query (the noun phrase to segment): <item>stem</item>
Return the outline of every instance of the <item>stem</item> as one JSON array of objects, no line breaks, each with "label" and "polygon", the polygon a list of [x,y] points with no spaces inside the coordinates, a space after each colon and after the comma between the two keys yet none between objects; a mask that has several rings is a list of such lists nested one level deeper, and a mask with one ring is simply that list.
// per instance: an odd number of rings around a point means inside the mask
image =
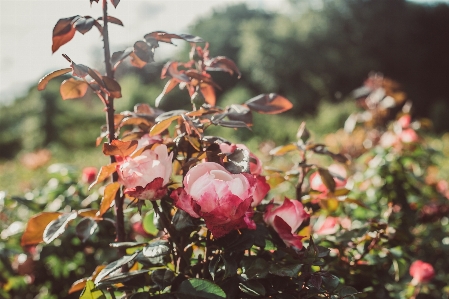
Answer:
[{"label": "stem", "polygon": [[302,160],[299,164],[299,165],[301,168],[301,172],[299,176],[298,182],[296,186],[296,199],[299,201],[301,201],[302,193],[302,186],[304,182],[307,171],[306,171],[305,167],[301,167],[301,164],[306,164],[307,162],[306,154],[306,150],[304,150],[301,156]]},{"label": "stem", "polygon": [[211,234],[210,230],[207,230],[206,241],[205,251],[205,255],[203,269],[203,278],[209,278],[210,276],[208,269],[209,265],[210,248],[209,249],[210,245]]},{"label": "stem", "polygon": [[[114,75],[111,67],[110,58],[110,51],[108,31],[108,23],[107,4],[107,0],[103,0],[103,34],[104,54],[106,73],[107,77],[113,79]],[[124,222],[124,216],[123,209],[124,197],[120,196],[120,192],[117,192],[115,198],[116,222],[116,242],[123,242],[126,240],[126,236]],[[114,98],[106,95],[107,99],[106,105],[108,134],[108,138],[109,144],[116,139],[115,133],[114,118]],[[112,177],[113,182],[118,182],[118,175],[115,171]],[[125,248],[121,248],[119,251],[121,256],[126,254]],[[111,163],[117,162],[114,156],[110,156]]]}]

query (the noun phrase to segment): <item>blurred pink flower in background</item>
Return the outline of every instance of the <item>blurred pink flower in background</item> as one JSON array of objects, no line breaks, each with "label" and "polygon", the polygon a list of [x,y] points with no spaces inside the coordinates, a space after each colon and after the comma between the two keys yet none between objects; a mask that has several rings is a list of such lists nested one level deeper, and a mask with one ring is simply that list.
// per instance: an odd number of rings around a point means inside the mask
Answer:
[{"label": "blurred pink flower in background", "polygon": [[420,260],[417,260],[411,264],[409,271],[410,275],[413,277],[412,284],[415,285],[419,283],[427,282],[431,280],[435,275],[435,272],[433,266]]}]

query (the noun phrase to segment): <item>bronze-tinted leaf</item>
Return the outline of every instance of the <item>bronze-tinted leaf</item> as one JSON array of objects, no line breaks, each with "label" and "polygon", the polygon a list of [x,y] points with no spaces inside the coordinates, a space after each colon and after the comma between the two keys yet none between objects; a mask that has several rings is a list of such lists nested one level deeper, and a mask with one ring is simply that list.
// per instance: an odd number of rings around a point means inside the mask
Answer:
[{"label": "bronze-tinted leaf", "polygon": [[106,76],[102,76],[102,78],[105,87],[112,97],[117,98],[121,98],[122,96],[121,91],[121,87],[117,81],[113,79]]},{"label": "bronze-tinted leaf", "polygon": [[73,79],[75,78],[70,78],[68,79],[63,81],[60,87],[60,93],[61,95],[63,100],[79,98],[84,96],[87,91],[88,87],[88,83],[84,81]]},{"label": "bronze-tinted leaf", "polygon": [[280,156],[292,151],[297,151],[298,149],[296,145],[297,144],[291,143],[289,144],[277,147],[273,149],[269,152],[271,154],[269,155]]},{"label": "bronze-tinted leaf", "polygon": [[39,91],[44,90],[46,87],[49,81],[54,78],[65,74],[73,70],[70,68],[65,68],[55,71],[54,71],[46,75],[40,79],[38,84],[37,87]]},{"label": "bronze-tinted leaf", "polygon": [[36,245],[43,241],[43,235],[44,231],[48,224],[59,217],[63,213],[55,212],[42,212],[32,217],[28,222],[25,230],[22,236],[21,241],[21,246]]},{"label": "bronze-tinted leaf", "polygon": [[53,30],[52,39],[52,53],[56,52],[61,46],[65,44],[72,39],[76,31],[76,30],[73,25],[73,21],[80,17],[78,16],[74,16],[72,17],[59,19],[55,26]]},{"label": "bronze-tinted leaf", "polygon": [[132,52],[128,55],[131,57],[131,64],[134,66],[138,68],[142,68],[146,66],[147,62],[144,61],[139,58],[135,53],[136,52]]},{"label": "bronze-tinted leaf", "polygon": [[120,1],[121,0],[110,0],[113,6],[116,8]]},{"label": "bronze-tinted leaf", "polygon": [[103,33],[103,28],[101,24],[96,20],[94,20],[94,25],[99,31],[102,36]]},{"label": "bronze-tinted leaf", "polygon": [[100,210],[98,211],[96,216],[101,216],[108,211],[115,198],[116,194],[120,188],[120,183],[118,182],[114,182],[108,185],[107,185],[104,191],[104,196],[101,202],[100,206]]},{"label": "bronze-tinted leaf", "polygon": [[206,102],[207,103],[212,106],[215,106],[216,102],[216,96],[214,87],[208,84],[204,83],[203,83],[201,84],[200,85],[200,91],[202,94]]},{"label": "bronze-tinted leaf", "polygon": [[107,265],[100,272],[96,277],[94,281],[96,285],[97,284],[104,278],[114,271],[134,260],[140,252],[141,251],[137,251],[132,254],[133,255],[128,255],[124,256],[118,260],[115,261]]},{"label": "bronze-tinted leaf", "polygon": [[153,62],[153,53],[150,46],[146,42],[142,41],[137,41],[134,45],[134,52],[139,59],[147,63]]},{"label": "bronze-tinted leaf", "polygon": [[138,143],[136,140],[128,141],[124,142],[119,140],[114,140],[110,143],[112,144],[104,143],[103,146],[103,153],[106,155],[118,155],[124,157],[130,155],[137,147]]},{"label": "bronze-tinted leaf", "polygon": [[149,134],[150,136],[154,136],[159,134],[166,130],[171,124],[174,121],[180,118],[182,116],[178,115],[174,115],[159,122],[152,127]]},{"label": "bronze-tinted leaf", "polygon": [[162,31],[156,31],[146,34],[144,37],[146,41],[150,43],[153,47],[158,47],[158,41],[173,44],[172,40],[170,39],[182,39],[189,42],[193,43],[197,43],[204,42],[202,38],[188,34],[173,34]]},{"label": "bronze-tinted leaf", "polygon": [[92,17],[88,16],[83,16],[85,17],[79,17],[73,24],[73,25],[76,30],[84,35],[86,33],[91,29],[94,24],[94,20],[95,21]]},{"label": "bronze-tinted leaf", "polygon": [[88,217],[93,218],[99,220],[101,220],[101,218],[97,218],[96,215],[96,213],[99,211],[95,209],[80,209],[82,210],[78,210],[78,215],[81,217]]},{"label": "bronze-tinted leaf", "polygon": [[66,213],[61,215],[56,219],[50,222],[46,227],[43,234],[43,241],[47,243],[47,244],[50,243],[62,234],[65,230],[69,222],[73,221],[78,215],[77,211],[72,211],[74,212]]},{"label": "bronze-tinted leaf", "polygon": [[183,110],[179,109],[180,110],[174,110],[166,112],[163,113],[158,116],[155,120],[156,122],[160,122],[164,120],[172,117],[173,116],[179,116],[188,112],[187,110]]},{"label": "bronze-tinted leaf", "polygon": [[327,169],[322,168],[318,168],[318,172],[324,185],[326,186],[329,191],[334,192],[335,190],[336,185],[335,181],[333,177]]},{"label": "bronze-tinted leaf", "polygon": [[156,98],[155,102],[155,106],[158,107],[159,107],[164,95],[171,91],[173,88],[179,84],[179,81],[175,79],[170,79],[166,84],[164,87],[164,88],[160,95]]},{"label": "bronze-tinted leaf", "polygon": [[73,75],[81,78],[85,78],[89,73],[89,67],[86,66],[82,64],[77,64],[73,62],[72,62],[71,66],[73,70]]},{"label": "bronze-tinted leaf", "polygon": [[223,71],[227,72],[232,75],[237,72],[239,78],[241,77],[241,73],[236,64],[231,60],[223,56],[219,56],[211,59],[205,62],[206,66],[208,66],[217,69],[217,68]]},{"label": "bronze-tinted leaf", "polygon": [[76,227],[76,234],[77,236],[83,243],[97,230],[98,226],[97,222],[91,218],[90,217],[86,217],[80,221]]},{"label": "bronze-tinted leaf", "polygon": [[190,78],[183,72],[178,70],[178,63],[176,62],[172,62],[168,61],[164,66],[161,73],[161,78],[163,79],[167,76],[169,76],[182,82],[190,82]]},{"label": "bronze-tinted leaf", "polygon": [[143,125],[147,127],[150,127],[154,124],[145,118],[141,117],[127,117],[129,118],[125,118],[119,125],[119,127],[122,127],[126,125],[132,125],[136,126]]},{"label": "bronze-tinted leaf", "polygon": [[242,105],[234,104],[227,108],[227,112],[226,112],[228,119],[233,120],[242,121],[246,123],[248,125],[252,125],[253,119],[251,110],[247,107]]},{"label": "bronze-tinted leaf", "polygon": [[[121,20],[119,20],[119,19],[112,16],[107,16],[107,19],[109,23],[113,23],[121,26],[124,26]],[[99,17],[98,20],[103,20],[103,17]]]},{"label": "bronze-tinted leaf", "polygon": [[99,183],[105,180],[111,176],[116,170],[116,167],[117,163],[113,163],[105,166],[102,166],[99,172],[95,181],[89,186],[89,190],[94,186]]},{"label": "bronze-tinted leaf", "polygon": [[111,57],[111,64],[113,65],[114,69],[117,68],[118,64],[120,64],[121,61],[127,57],[133,52],[134,48],[133,47],[129,47],[123,51],[114,52]]},{"label": "bronze-tinted leaf", "polygon": [[88,72],[89,76],[97,82],[101,87],[105,87],[105,85],[102,79],[100,73],[90,68],[88,68]]},{"label": "bronze-tinted leaf", "polygon": [[285,98],[274,93],[268,94],[262,94],[249,100],[245,104],[252,110],[260,113],[267,114],[276,114],[281,113],[288,110],[293,106],[291,102]]},{"label": "bronze-tinted leaf", "polygon": [[137,114],[153,115],[154,114],[154,110],[147,104],[145,104],[139,103],[141,104],[136,104],[134,107],[134,112]]},{"label": "bronze-tinted leaf", "polygon": [[[71,294],[75,292],[83,290],[85,286],[87,281],[90,278],[83,278],[74,282],[68,292],[68,294]],[[96,0],[91,0],[91,2],[94,1]]]}]

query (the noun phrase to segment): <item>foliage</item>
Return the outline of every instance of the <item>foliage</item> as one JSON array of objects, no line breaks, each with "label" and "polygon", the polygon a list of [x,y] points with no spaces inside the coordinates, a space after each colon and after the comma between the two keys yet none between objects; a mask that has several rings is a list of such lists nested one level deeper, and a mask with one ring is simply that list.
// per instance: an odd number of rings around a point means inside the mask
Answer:
[{"label": "foliage", "polygon": [[[45,186],[27,194],[22,198],[0,193],[1,215],[4,220],[1,235],[7,242],[1,249],[1,296],[16,298],[30,297],[53,298],[64,296],[65,292],[80,298],[115,298],[119,295],[130,298],[390,298],[447,297],[446,257],[449,184],[436,178],[432,151],[419,135],[418,130],[426,127],[426,121],[413,120],[410,114],[412,105],[398,83],[373,73],[355,93],[360,111],[351,114],[344,124],[345,130],[332,134],[329,147],[314,140],[305,122],[301,123],[293,139],[276,147],[268,139],[261,142],[260,153],[270,155],[271,166],[262,168],[262,160],[244,145],[210,134],[212,127],[246,130],[258,127],[254,113],[267,117],[292,109],[292,102],[277,93],[262,94],[240,102],[226,102],[226,106],[218,105],[221,78],[238,79],[240,71],[233,61],[223,56],[211,57],[208,43],[196,36],[158,31],[147,34],[129,48],[109,55],[108,22],[122,25],[120,21],[107,15],[107,0],[103,0],[103,18],[76,16],[59,20],[53,32],[53,52],[71,40],[76,30],[84,34],[95,25],[103,35],[106,75],[74,61],[64,54],[71,67],[47,74],[37,86],[43,91],[57,76],[66,76],[59,90],[64,100],[82,96],[90,89],[104,107],[107,121],[95,143],[111,161],[99,169],[85,168],[80,179],[66,165],[53,165],[49,169],[53,176]],[[162,78],[169,78],[162,91],[154,100],[156,106],[176,100],[167,96],[177,86],[184,89],[190,100],[191,109],[178,109],[165,112],[146,104],[136,104],[132,110],[115,113],[114,101],[124,95],[120,83],[114,79],[114,73],[126,59],[139,69],[151,62],[160,42],[171,43],[173,38],[184,40],[192,45],[188,62],[167,62],[162,69]],[[64,280],[73,281],[70,290]],[[16,236],[22,231],[20,245]]]}]

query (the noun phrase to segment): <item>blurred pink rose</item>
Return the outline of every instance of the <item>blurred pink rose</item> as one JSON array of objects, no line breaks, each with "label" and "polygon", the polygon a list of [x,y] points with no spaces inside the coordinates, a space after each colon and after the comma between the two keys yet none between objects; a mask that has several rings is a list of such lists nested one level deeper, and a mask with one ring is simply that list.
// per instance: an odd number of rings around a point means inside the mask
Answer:
[{"label": "blurred pink rose", "polygon": [[174,200],[176,206],[196,218],[202,217],[205,221],[207,228],[211,231],[215,238],[221,237],[233,230],[244,228],[255,229],[255,224],[251,218],[252,214],[251,205],[253,199],[256,182],[252,175],[244,173],[238,174],[230,174],[224,167],[219,164],[211,162],[206,162],[197,165],[189,170],[186,175],[183,182],[184,188],[179,188],[172,192],[171,196]]},{"label": "blurred pink rose", "polygon": [[404,129],[409,127],[411,122],[411,116],[408,114],[404,114],[406,115],[401,116],[397,121],[398,124]]},{"label": "blurred pink rose", "polygon": [[172,160],[173,152],[169,156],[167,146],[163,144],[157,147],[153,150],[146,150],[140,155],[134,158],[127,157],[117,165],[117,172],[119,176],[119,180],[126,188],[124,193],[137,198],[142,199],[155,200],[163,196],[165,192],[164,186],[169,182],[172,171]]},{"label": "blurred pink rose", "polygon": [[399,134],[398,138],[404,143],[408,143],[417,142],[419,138],[415,131],[413,129],[409,128],[410,129],[405,129]]},{"label": "blurred pink rose", "polygon": [[303,246],[301,241],[303,237],[295,234],[296,231],[303,222],[304,220],[308,219],[310,215],[305,211],[300,201],[285,199],[282,205],[275,208],[273,203],[270,203],[267,207],[263,218],[266,223],[274,228],[274,229],[287,246],[292,246],[300,250]]},{"label": "blurred pink rose", "polygon": [[253,195],[253,201],[251,205],[253,207],[257,206],[265,197],[270,190],[270,186],[266,182],[266,178],[260,175],[262,170],[262,163],[259,158],[249,151],[249,150],[245,145],[241,144],[231,144],[231,145],[224,143],[220,143],[220,150],[224,153],[232,153],[238,148],[246,150],[250,153],[250,172],[256,180],[256,187],[255,191]]},{"label": "blurred pink rose", "polygon": [[147,146],[150,146],[157,143],[162,143],[162,137],[159,135],[153,136],[149,136],[149,134],[144,134],[138,141],[138,145],[135,151],[135,152],[138,150],[143,148]]},{"label": "blurred pink rose", "polygon": [[416,284],[429,281],[435,276],[435,272],[433,266],[420,260],[417,260],[411,264],[409,271],[410,275],[413,277],[412,284],[416,285]]},{"label": "blurred pink rose", "polygon": [[97,168],[93,167],[87,167],[82,170],[82,182],[89,184],[93,183],[96,179],[97,172]]},{"label": "blurred pink rose", "polygon": [[330,216],[323,219],[325,220],[320,223],[316,223],[320,225],[319,226],[315,228],[315,233],[319,235],[327,235],[336,233],[338,229],[339,219],[338,217],[330,217]]}]

